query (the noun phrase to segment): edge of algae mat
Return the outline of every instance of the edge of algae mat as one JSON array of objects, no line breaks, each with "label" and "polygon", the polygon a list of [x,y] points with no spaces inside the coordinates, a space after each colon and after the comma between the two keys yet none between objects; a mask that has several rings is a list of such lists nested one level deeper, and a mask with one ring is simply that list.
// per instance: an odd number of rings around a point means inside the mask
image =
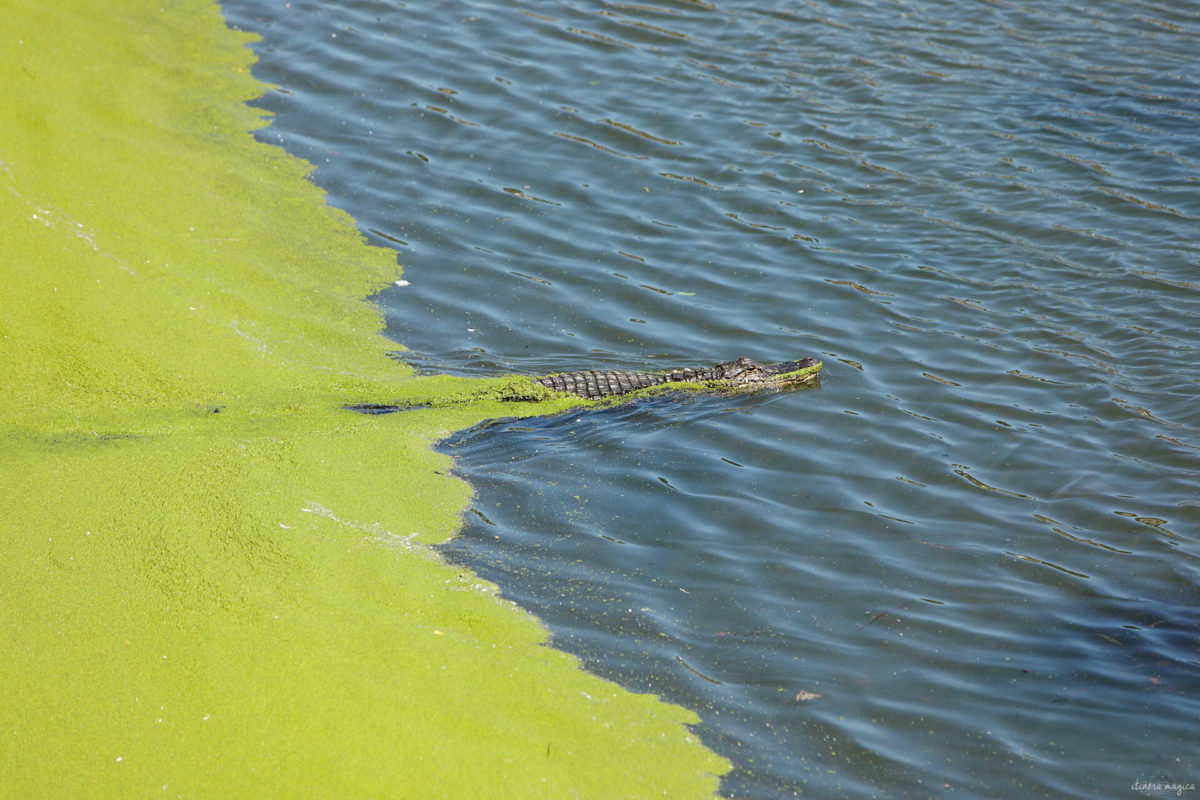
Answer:
[{"label": "edge of algae mat", "polygon": [[440,560],[429,546],[450,536],[471,493],[429,445],[450,432],[502,412],[488,401],[370,418],[341,407],[419,392],[462,391],[468,381],[418,378],[390,357],[378,312],[365,298],[399,273],[392,253],[367,247],[347,216],[327,206],[302,162],[252,137],[264,116],[245,104],[266,88],[250,76],[249,37],[230,31],[211,1],[17,3],[0,16],[0,264],[0,520],[0,649],[0,795],[26,797],[210,796],[711,796],[727,766],[687,730],[695,714],[587,675],[573,658],[545,646],[546,632],[531,616],[496,597],[496,588]]}]

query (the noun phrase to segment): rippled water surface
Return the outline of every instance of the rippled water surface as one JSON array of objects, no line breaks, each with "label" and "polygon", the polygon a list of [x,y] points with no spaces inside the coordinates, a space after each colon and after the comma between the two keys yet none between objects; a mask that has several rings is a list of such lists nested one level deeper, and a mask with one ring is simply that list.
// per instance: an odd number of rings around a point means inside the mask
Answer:
[{"label": "rippled water surface", "polygon": [[770,360],[819,355],[827,364],[819,386],[777,393],[654,399],[610,409],[477,427],[444,444],[479,493],[462,535],[446,549],[548,622],[556,645],[578,654],[591,670],[698,710],[703,739],[736,764],[721,790],[731,797],[1124,797],[1155,781],[1200,785],[1200,9],[1196,3],[886,2],[337,2],[226,0],[231,23],[261,33],[259,76],[280,87],[259,102],[277,117],[260,135],[314,162],[316,179],[374,243],[396,248],[408,282],[377,297],[406,356],[424,370],[479,375],[700,364],[745,355]]}]

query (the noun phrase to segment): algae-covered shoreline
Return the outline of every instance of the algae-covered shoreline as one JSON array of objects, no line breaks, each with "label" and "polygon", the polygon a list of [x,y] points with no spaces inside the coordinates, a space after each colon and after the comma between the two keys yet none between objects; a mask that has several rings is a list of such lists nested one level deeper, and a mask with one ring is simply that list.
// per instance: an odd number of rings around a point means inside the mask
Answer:
[{"label": "algae-covered shoreline", "polygon": [[213,2],[128,3],[70,0],[51,6],[20,3],[0,19],[0,78],[7,96],[0,113],[0,217],[4,278],[0,285],[0,517],[5,521],[0,556],[0,686],[0,766],[5,797],[243,796],[710,796],[726,766],[691,735],[692,713],[591,677],[570,657],[545,647],[545,629],[475,576],[445,564],[428,548],[452,534],[471,491],[429,447],[438,437],[502,412],[487,400],[372,418],[343,410],[347,404],[447,394],[476,386],[459,378],[419,378],[389,356],[378,312],[365,298],[400,274],[392,252],[366,246],[346,215],[327,206],[302,162],[252,137],[263,116],[245,104],[266,89],[252,78],[247,36],[229,31]]}]

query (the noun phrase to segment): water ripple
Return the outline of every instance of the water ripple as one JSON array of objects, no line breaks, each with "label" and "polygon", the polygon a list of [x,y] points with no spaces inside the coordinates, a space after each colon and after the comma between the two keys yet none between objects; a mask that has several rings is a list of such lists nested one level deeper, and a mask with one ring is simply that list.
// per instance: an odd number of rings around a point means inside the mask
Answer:
[{"label": "water ripple", "polygon": [[260,76],[281,87],[259,102],[277,116],[261,135],[311,160],[331,202],[352,212],[373,242],[397,249],[408,283],[380,293],[390,331],[421,369],[477,374],[700,363],[746,354],[768,359],[820,355],[827,365],[819,388],[770,395],[672,398],[532,422],[503,422],[460,435],[446,446],[478,489],[474,520],[448,549],[547,620],[556,641],[598,672],[698,709],[705,740],[737,764],[721,789],[731,797],[931,795],[1109,797],[1161,770],[1194,782],[1200,585],[1199,243],[1200,85],[1195,69],[1200,14],[1191,5],[1109,1],[1061,6],[1017,0],[801,3],[605,2],[274,4],[227,0],[236,23],[262,32]]}]

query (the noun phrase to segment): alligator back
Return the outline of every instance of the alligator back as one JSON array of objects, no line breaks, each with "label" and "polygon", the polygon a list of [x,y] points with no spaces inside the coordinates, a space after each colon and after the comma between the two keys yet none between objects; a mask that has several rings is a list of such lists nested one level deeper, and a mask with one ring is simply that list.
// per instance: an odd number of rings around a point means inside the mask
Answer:
[{"label": "alligator back", "polygon": [[591,399],[598,399],[613,395],[622,395],[645,388],[670,382],[689,382],[719,380],[724,374],[718,374],[716,368],[693,369],[686,368],[669,372],[635,372],[616,370],[603,372],[592,370],[552,375],[535,379],[539,383],[549,388]]},{"label": "alligator back", "polygon": [[806,358],[800,361],[769,363],[762,363],[743,357],[735,360],[701,368],[685,368],[662,372],[626,371],[619,370],[603,371],[589,370],[551,375],[532,379],[537,383],[554,390],[590,399],[596,399],[627,394],[642,389],[673,382],[718,382],[728,388],[755,388],[804,382],[814,379],[822,364],[815,358]]}]

